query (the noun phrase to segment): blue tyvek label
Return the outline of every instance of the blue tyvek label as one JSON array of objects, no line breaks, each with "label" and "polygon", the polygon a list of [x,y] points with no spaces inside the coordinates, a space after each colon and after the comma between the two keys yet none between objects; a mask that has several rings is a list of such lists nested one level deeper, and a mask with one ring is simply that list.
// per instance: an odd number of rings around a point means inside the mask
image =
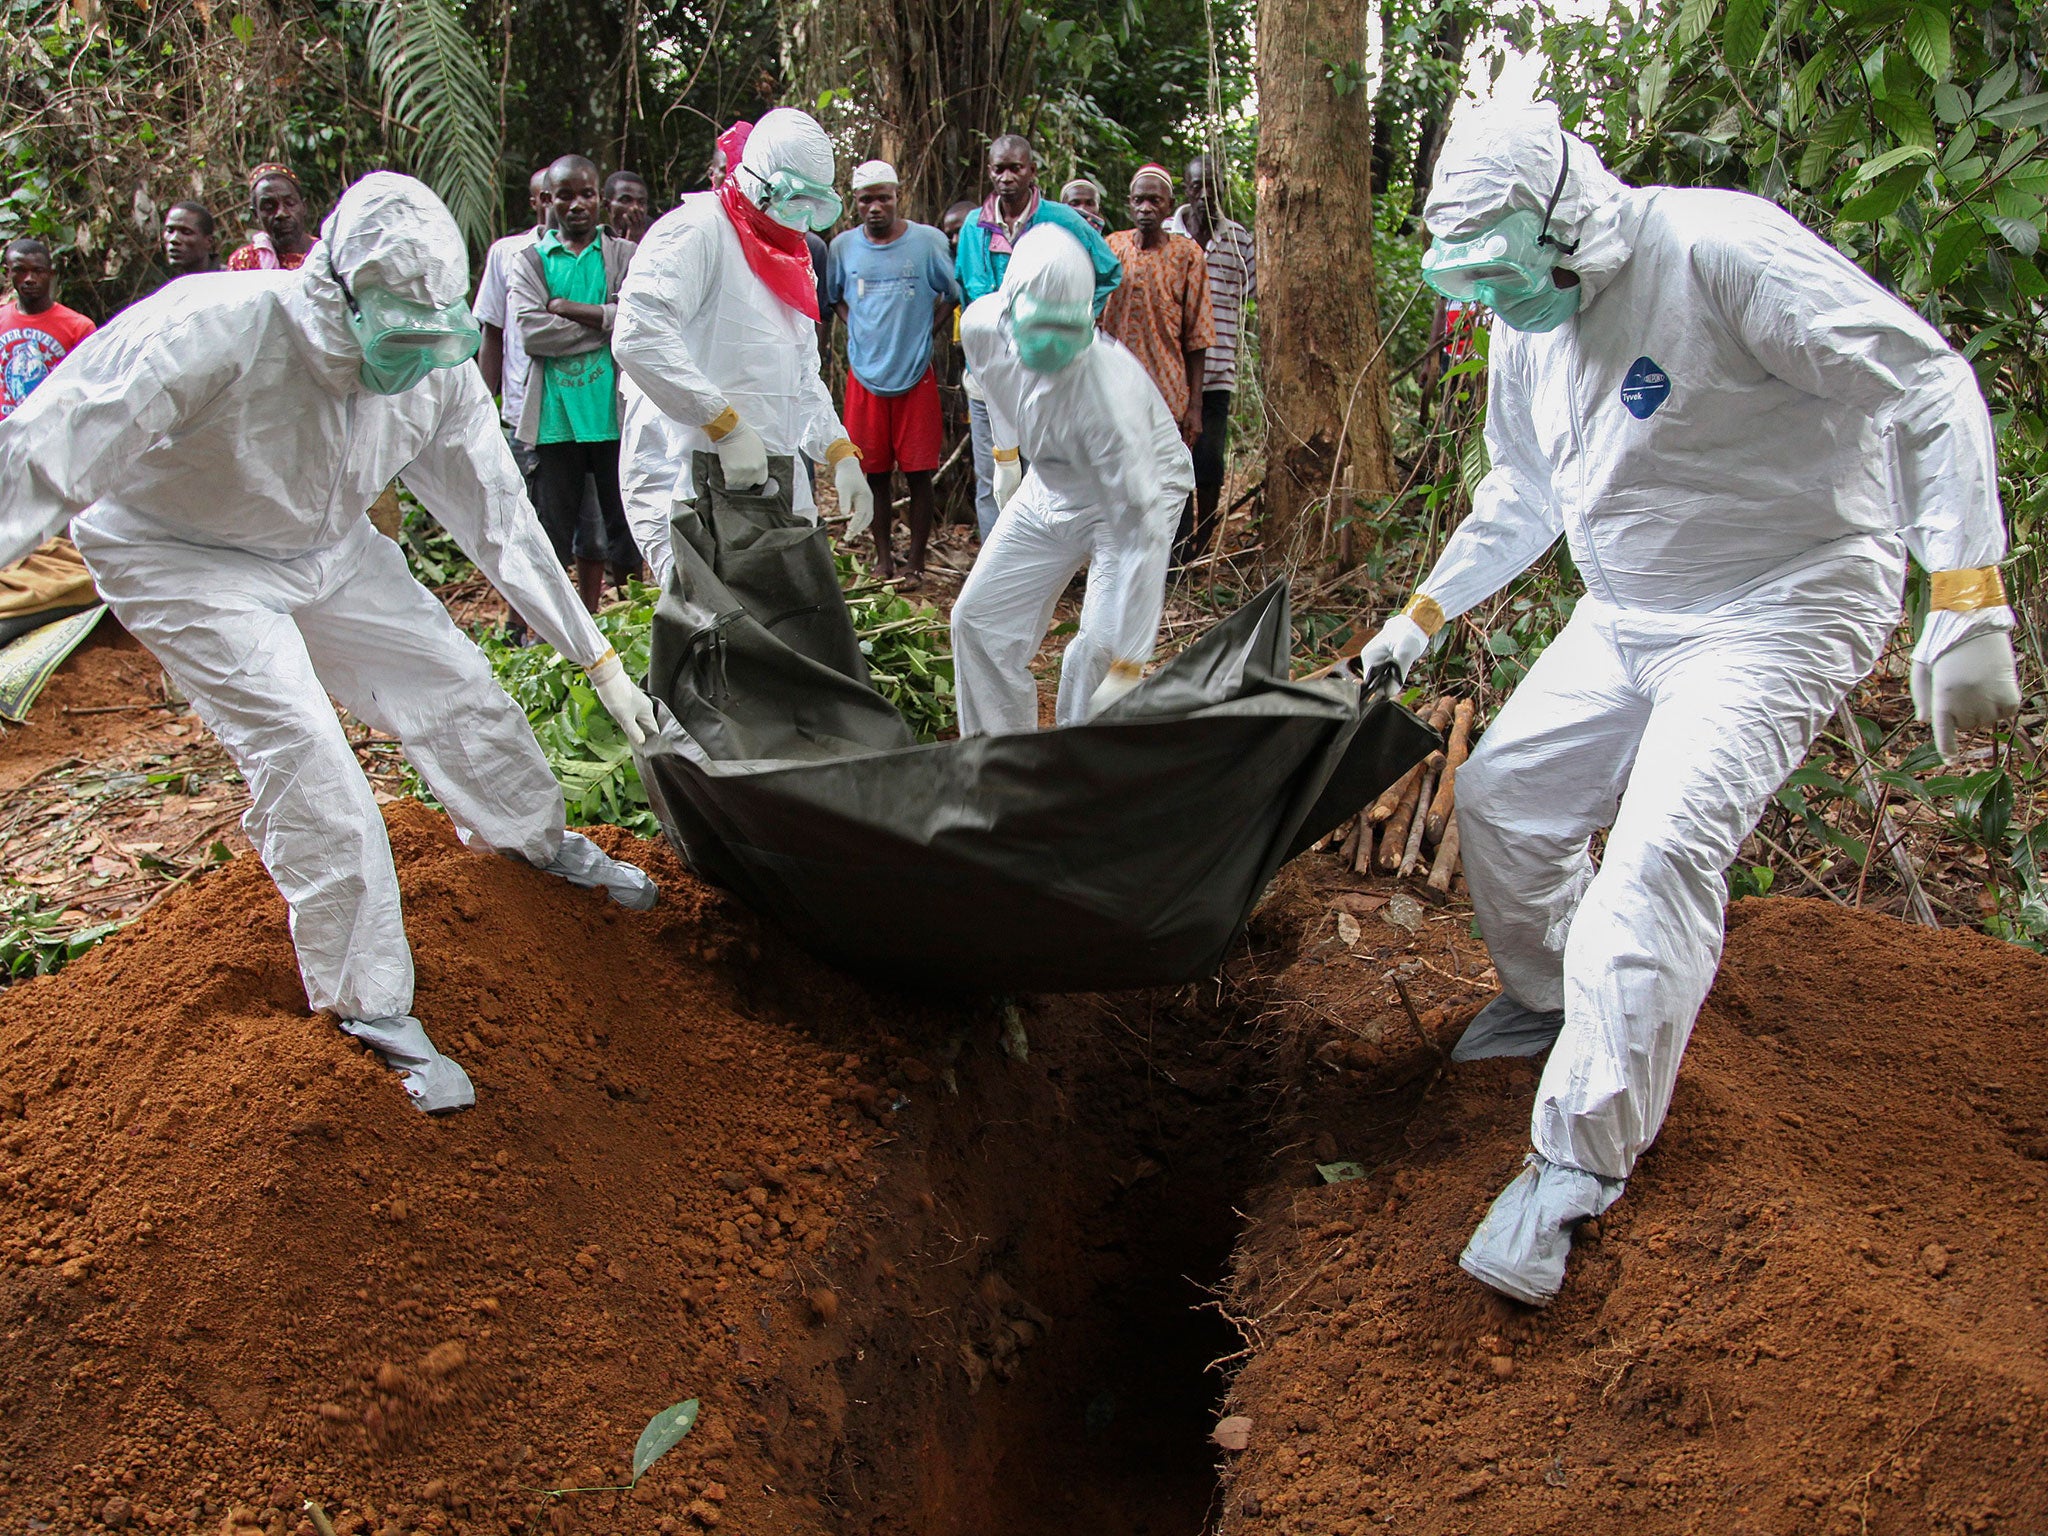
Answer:
[{"label": "blue tyvek label", "polygon": [[1652,359],[1643,355],[1629,367],[1619,394],[1624,407],[1638,420],[1647,419],[1664,403],[1672,391],[1668,374]]}]

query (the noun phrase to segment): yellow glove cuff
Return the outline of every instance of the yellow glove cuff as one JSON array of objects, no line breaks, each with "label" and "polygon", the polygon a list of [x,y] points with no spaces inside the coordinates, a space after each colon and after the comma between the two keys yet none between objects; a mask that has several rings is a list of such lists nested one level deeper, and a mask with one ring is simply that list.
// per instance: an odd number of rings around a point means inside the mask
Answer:
[{"label": "yellow glove cuff", "polygon": [[826,452],[826,463],[834,466],[844,458],[863,458],[859,448],[848,438],[842,437],[829,446]]},{"label": "yellow glove cuff", "polygon": [[1409,602],[1403,610],[1404,615],[1409,618],[1428,636],[1433,638],[1446,622],[1446,616],[1436,600],[1426,595],[1418,593]]},{"label": "yellow glove cuff", "polygon": [[734,409],[728,405],[721,413],[705,426],[704,430],[706,434],[714,443],[720,441],[740,424],[740,418]]},{"label": "yellow glove cuff", "polygon": [[594,674],[608,664],[614,664],[620,662],[615,647],[607,646],[602,654],[584,668],[587,674]]},{"label": "yellow glove cuff", "polygon": [[1015,447],[1009,448],[996,447],[991,450],[994,461],[1007,463],[1019,461],[1020,456],[1020,449]]},{"label": "yellow glove cuff", "polygon": [[1930,573],[1931,609],[1966,613],[2006,605],[2007,597],[2001,575],[1996,566]]}]

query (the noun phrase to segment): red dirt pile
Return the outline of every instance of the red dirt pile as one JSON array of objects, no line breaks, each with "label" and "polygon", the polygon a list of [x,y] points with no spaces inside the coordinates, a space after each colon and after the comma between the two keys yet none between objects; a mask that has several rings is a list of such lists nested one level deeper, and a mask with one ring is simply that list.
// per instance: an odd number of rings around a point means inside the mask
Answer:
[{"label": "red dirt pile", "polygon": [[1738,903],[1719,981],[1696,1030],[1669,1121],[1618,1206],[1580,1237],[1562,1298],[1542,1313],[1496,1301],[1454,1267],[1459,1248],[1522,1156],[1535,1073],[1532,1063],[1444,1064],[1416,1042],[1405,1089],[1357,1080],[1322,1056],[1325,1081],[1300,1101],[1294,1132],[1323,1159],[1356,1159],[1367,1176],[1325,1187],[1305,1165],[1263,1198],[1239,1253],[1232,1308],[1253,1347],[1226,1411],[1251,1419],[1248,1447],[1228,1470],[1221,1532],[1359,1536],[1366,1532],[1783,1533],[2040,1532],[2048,1522],[2048,961],[1978,935],[1924,930],[1812,900]]},{"label": "red dirt pile", "polygon": [[[418,1014],[478,1083],[478,1107],[438,1122],[411,1110],[391,1074],[326,1020],[307,1016],[277,893],[254,858],[207,876],[59,975],[0,996],[0,1528],[308,1532],[299,1501],[320,1499],[343,1532],[815,1530],[810,1505],[778,1493],[747,1383],[836,1311],[823,1279],[838,1230],[872,1184],[863,1153],[876,1136],[857,1062],[754,1000],[763,963],[751,921],[687,877],[668,850],[606,829],[600,839],[662,882],[662,904],[642,916],[502,858],[462,850],[443,818],[409,802],[389,813],[419,973]],[[622,1483],[634,1439],[653,1412],[692,1395],[706,1403],[699,1427],[636,1491],[548,1503],[536,1489]],[[870,1030],[864,994],[781,953],[769,964],[803,981],[821,1014]]]}]

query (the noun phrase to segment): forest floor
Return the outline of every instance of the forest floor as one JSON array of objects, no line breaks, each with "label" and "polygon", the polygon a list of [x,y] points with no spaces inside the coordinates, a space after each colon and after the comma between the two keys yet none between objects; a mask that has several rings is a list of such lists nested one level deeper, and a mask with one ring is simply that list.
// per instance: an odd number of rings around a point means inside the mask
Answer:
[{"label": "forest floor", "polygon": [[[2036,1532],[2048,1527],[2048,961],[1975,933],[1919,929],[1827,900],[1743,900],[1666,1129],[1617,1207],[1580,1241],[1563,1297],[1545,1313],[1497,1303],[1455,1269],[1455,1253],[1525,1147],[1530,1064],[1449,1065],[1443,1052],[1494,983],[1466,908],[1315,852],[1288,866],[1219,977],[1174,991],[961,1003],[869,988],[814,963],[739,904],[691,879],[666,847],[603,828],[599,839],[661,882],[662,904],[643,915],[456,843],[444,818],[398,795],[394,747],[355,730],[390,820],[427,1025],[476,1077],[478,1107],[443,1121],[417,1116],[375,1059],[305,1011],[280,899],[237,829],[242,787],[195,717],[164,698],[160,671],[108,622],[0,745],[0,863],[60,911],[141,918],[57,974],[0,991],[0,1530],[313,1533],[308,1498],[351,1534],[715,1531],[923,1536],[1355,1536],[1368,1531]],[[621,1488],[641,1425],[689,1397],[704,1405],[697,1427],[632,1490]],[[1167,622],[1200,627],[1200,601],[1181,595]]]}]

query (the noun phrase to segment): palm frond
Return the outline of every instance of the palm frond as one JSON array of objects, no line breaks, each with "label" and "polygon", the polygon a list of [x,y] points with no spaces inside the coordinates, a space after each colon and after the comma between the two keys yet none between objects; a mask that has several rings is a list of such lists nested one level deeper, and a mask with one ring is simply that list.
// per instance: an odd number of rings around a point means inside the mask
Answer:
[{"label": "palm frond", "polygon": [[365,65],[385,114],[398,133],[405,163],[443,199],[467,239],[480,248],[491,237],[498,213],[500,152],[495,93],[480,49],[449,0],[361,0],[366,22]]}]

